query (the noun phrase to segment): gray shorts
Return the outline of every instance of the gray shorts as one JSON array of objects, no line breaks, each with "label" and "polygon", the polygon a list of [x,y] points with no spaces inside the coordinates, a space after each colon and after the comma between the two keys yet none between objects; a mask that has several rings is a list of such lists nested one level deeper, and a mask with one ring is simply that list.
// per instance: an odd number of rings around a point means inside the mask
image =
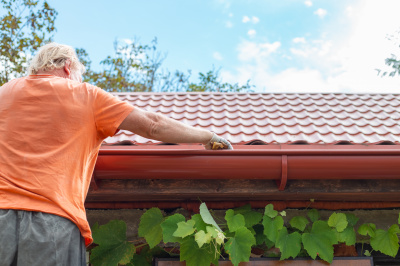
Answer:
[{"label": "gray shorts", "polygon": [[40,212],[34,212],[19,210],[0,210],[0,266],[19,265],[17,266],[34,265],[42,266],[47,265],[65,265],[82,266],[86,265],[86,250],[83,237],[82,237],[78,228],[74,223],[69,220],[59,216]]}]

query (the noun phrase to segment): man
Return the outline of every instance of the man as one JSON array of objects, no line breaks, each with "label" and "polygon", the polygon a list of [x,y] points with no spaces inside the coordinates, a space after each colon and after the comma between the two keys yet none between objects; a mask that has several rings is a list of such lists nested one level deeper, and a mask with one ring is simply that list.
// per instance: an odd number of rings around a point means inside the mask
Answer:
[{"label": "man", "polygon": [[85,265],[85,246],[92,242],[90,227],[86,219],[84,204],[100,145],[106,137],[114,135],[119,129],[128,130],[144,137],[171,143],[203,143],[206,149],[211,149],[211,142],[223,142],[228,149],[232,149],[229,142],[206,130],[192,127],[158,114],[142,110],[121,101],[97,87],[82,82],[81,76],[85,68],[79,61],[73,48],[65,45],[51,43],[42,47],[38,53],[32,60],[28,70],[29,76],[12,80],[0,88],[0,265]]}]

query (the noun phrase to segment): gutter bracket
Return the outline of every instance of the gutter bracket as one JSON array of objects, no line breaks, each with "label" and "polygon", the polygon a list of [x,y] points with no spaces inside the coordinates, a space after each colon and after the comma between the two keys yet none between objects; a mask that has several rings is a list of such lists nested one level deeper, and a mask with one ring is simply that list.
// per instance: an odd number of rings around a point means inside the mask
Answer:
[{"label": "gutter bracket", "polygon": [[281,180],[277,180],[278,189],[279,191],[283,191],[285,189],[287,182],[288,170],[287,155],[282,155],[282,173]]},{"label": "gutter bracket", "polygon": [[93,171],[92,177],[90,183],[90,187],[93,191],[97,191],[99,188],[98,184],[96,183],[96,179],[95,174]]}]

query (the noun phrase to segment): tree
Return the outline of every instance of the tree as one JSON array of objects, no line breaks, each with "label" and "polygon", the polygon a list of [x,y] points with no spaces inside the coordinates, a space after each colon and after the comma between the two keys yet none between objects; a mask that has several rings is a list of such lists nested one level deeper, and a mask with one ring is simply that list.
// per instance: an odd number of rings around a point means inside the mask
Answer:
[{"label": "tree", "polygon": [[[389,75],[387,76],[393,77],[396,75],[400,75],[400,60],[396,58],[398,57],[397,56],[393,54],[391,54],[391,57],[385,59],[385,64],[392,68],[392,71],[389,72],[387,71],[382,72],[382,76]],[[380,70],[378,70],[378,73],[380,73]]]},{"label": "tree", "polygon": [[[389,71],[383,71],[379,69],[377,69],[378,73],[378,75],[384,76],[388,75],[389,77],[393,77],[396,75],[400,75],[400,60],[395,54],[391,54],[391,56],[385,59],[385,64],[391,68],[393,70]],[[400,49],[399,41],[399,37],[400,31],[397,31],[397,36],[393,35],[387,36],[387,39],[396,43]]]},{"label": "tree", "polygon": [[209,71],[205,74],[200,72],[199,75],[199,83],[190,83],[187,90],[189,92],[237,92],[250,91],[253,86],[248,83],[250,83],[249,79],[246,84],[241,86],[237,83],[233,84],[227,83],[221,83],[219,76],[219,71],[221,70],[217,70],[213,69]]},{"label": "tree", "polygon": [[1,17],[0,26],[0,86],[13,78],[22,76],[26,74],[27,62],[34,52],[45,43],[51,40],[52,35],[55,31],[54,22],[58,13],[45,1],[23,0],[1,0],[2,8],[7,12]]},{"label": "tree", "polygon": [[75,49],[80,59],[86,66],[87,70],[84,76],[84,81],[91,83],[108,91],[113,92],[148,92],[184,90],[187,86],[188,80],[190,73],[186,74],[179,71],[172,73],[166,70],[161,70],[161,65],[167,55],[157,52],[157,40],[155,37],[150,45],[141,45],[138,40],[132,41],[126,41],[116,40],[114,43],[114,56],[109,56],[99,63],[103,66],[103,70],[96,72],[91,69],[91,62],[88,55],[84,49]]},{"label": "tree", "polygon": [[87,68],[87,72],[84,76],[84,81],[91,83],[108,91],[113,92],[178,92],[182,91],[197,92],[232,92],[251,91],[251,86],[248,81],[246,85],[240,86],[237,84],[221,83],[218,70],[213,69],[205,74],[199,73],[199,83],[188,82],[191,76],[190,69],[187,73],[177,70],[173,73],[167,70],[162,70],[161,67],[166,55],[157,51],[157,39],[155,38],[150,45],[142,45],[137,41],[129,42],[116,40],[114,43],[114,56],[109,56],[99,64],[103,65],[103,70],[98,72],[91,70],[91,62],[88,55],[84,49],[75,49],[78,55]]},{"label": "tree", "polygon": [[[114,41],[114,56],[109,56],[100,63],[104,70],[94,71],[91,67],[91,61],[85,49],[76,49],[78,56],[87,69],[84,80],[112,92],[174,92],[185,91],[232,92],[249,91],[251,87],[248,82],[243,87],[237,84],[221,83],[218,71],[213,69],[205,74],[199,72],[199,83],[190,82],[191,71],[184,72],[177,70],[173,72],[160,68],[166,56],[157,50],[157,40],[156,38],[149,44],[143,45],[136,41]],[[50,42],[55,31],[54,23],[58,13],[44,0],[0,0],[5,14],[1,17],[0,26],[0,86],[13,78],[26,75],[27,62],[37,50],[47,42]]]}]

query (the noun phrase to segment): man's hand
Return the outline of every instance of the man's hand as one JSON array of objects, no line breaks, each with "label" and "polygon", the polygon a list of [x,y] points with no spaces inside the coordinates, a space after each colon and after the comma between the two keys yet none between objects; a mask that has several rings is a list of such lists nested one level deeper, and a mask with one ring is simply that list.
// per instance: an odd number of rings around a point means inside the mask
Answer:
[{"label": "man's hand", "polygon": [[233,150],[233,148],[229,141],[213,133],[213,136],[209,142],[205,145],[205,149],[209,150],[214,149],[212,150],[222,149],[226,149]]}]

